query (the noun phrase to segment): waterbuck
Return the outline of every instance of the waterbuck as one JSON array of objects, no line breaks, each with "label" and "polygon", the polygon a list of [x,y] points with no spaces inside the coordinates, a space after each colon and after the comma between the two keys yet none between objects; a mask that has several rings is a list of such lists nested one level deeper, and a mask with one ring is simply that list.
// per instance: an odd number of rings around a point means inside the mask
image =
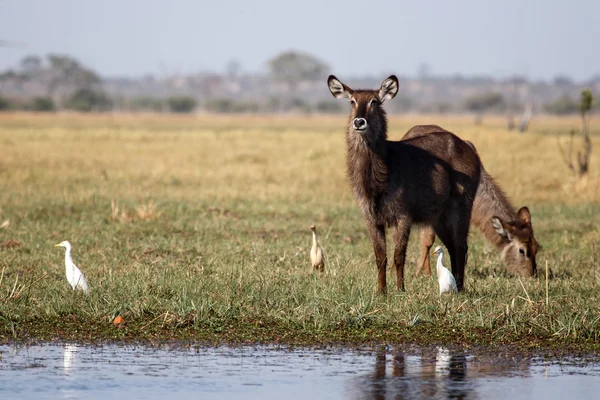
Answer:
[{"label": "waterbuck", "polygon": [[479,183],[481,164],[477,153],[466,143],[453,134],[444,130],[401,141],[387,141],[387,115],[382,107],[383,102],[396,96],[399,86],[397,78],[393,75],[386,79],[378,90],[353,90],[331,75],[328,79],[329,91],[337,98],[347,98],[351,106],[346,136],[347,148],[347,170],[352,189],[362,211],[373,246],[378,274],[378,291],[386,292],[386,227],[394,227],[394,262],[397,278],[397,288],[404,291],[404,266],[408,239],[413,223],[431,226],[447,248],[451,259],[451,268],[456,280],[459,292],[464,288],[464,272],[468,248],[467,241],[473,203]]},{"label": "waterbuck", "polygon": [[[482,164],[480,182],[474,201],[471,221],[485,237],[489,241],[500,251],[503,263],[508,273],[519,276],[533,276],[537,274],[536,256],[539,246],[534,236],[530,212],[526,206],[516,211],[504,192],[491,176],[486,172]],[[415,274],[419,274],[422,268],[427,275],[431,275],[429,252],[435,240],[435,232],[429,227],[425,227],[421,230],[420,239],[420,255]],[[412,128],[404,135],[403,140],[440,131],[445,129],[435,125],[420,125]],[[476,151],[475,147],[471,142],[465,141]]]}]

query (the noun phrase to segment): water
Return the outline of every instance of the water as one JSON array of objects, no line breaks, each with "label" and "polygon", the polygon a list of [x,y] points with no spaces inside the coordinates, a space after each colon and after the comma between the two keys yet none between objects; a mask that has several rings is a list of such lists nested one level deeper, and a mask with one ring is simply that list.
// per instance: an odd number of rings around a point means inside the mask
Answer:
[{"label": "water", "polygon": [[95,346],[66,345],[0,346],[0,399],[54,399],[58,398],[137,399],[189,398],[218,399],[402,399],[406,398],[525,399],[599,398],[600,380],[600,362],[572,358],[548,360],[540,358],[525,358],[501,353],[489,354],[482,350],[468,353],[461,349],[427,348],[396,349],[384,347],[367,351],[340,349],[279,349],[271,347],[212,348],[173,346],[152,347],[107,345]]}]

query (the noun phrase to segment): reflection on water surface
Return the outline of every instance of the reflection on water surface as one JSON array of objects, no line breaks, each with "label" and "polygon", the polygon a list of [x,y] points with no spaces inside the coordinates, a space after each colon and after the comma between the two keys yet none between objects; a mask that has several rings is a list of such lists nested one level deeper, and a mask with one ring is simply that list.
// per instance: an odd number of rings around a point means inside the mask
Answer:
[{"label": "reflection on water surface", "polygon": [[252,399],[275,398],[296,399],[317,398],[340,399],[481,398],[595,398],[596,387],[600,387],[600,363],[578,359],[549,359],[520,357],[509,353],[468,352],[462,349],[436,348],[416,348],[406,349],[385,347],[364,351],[341,349],[279,349],[271,347],[210,348],[202,347],[87,346],[65,344],[61,345],[15,346],[0,346],[0,397],[26,399],[51,398],[151,398],[231,398]]}]

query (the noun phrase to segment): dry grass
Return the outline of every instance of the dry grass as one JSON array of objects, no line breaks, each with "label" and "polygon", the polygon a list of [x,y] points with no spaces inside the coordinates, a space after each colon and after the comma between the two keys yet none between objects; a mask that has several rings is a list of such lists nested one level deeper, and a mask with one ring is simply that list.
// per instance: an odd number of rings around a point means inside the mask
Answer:
[{"label": "dry grass", "polygon": [[[440,340],[507,341],[529,338],[591,344],[600,338],[598,243],[600,238],[600,130],[592,119],[593,154],[589,177],[575,181],[561,160],[556,137],[578,127],[578,119],[534,119],[529,133],[522,135],[504,130],[503,119],[487,118],[482,126],[473,126],[471,118],[427,116],[393,117],[390,121],[390,137],[397,140],[415,123],[437,123],[475,143],[489,173],[496,177],[517,205],[530,206],[537,238],[545,246],[537,265],[548,261],[557,278],[549,284],[549,307],[545,307],[546,289],[544,280],[518,280],[504,275],[497,255],[477,234],[472,235],[467,273],[467,294],[439,299],[434,280],[408,276],[407,294],[393,292],[383,299],[375,294],[376,280],[370,244],[345,176],[344,116],[320,117],[65,115],[0,114],[0,222],[0,242],[12,240],[23,245],[0,248],[0,267],[4,271],[0,289],[0,338],[82,335],[91,326],[110,326],[116,314],[123,313],[128,325],[120,331],[144,337],[156,325],[176,338],[186,329],[239,338],[250,332],[277,332],[277,336],[310,334],[317,338],[364,340],[371,338],[397,340],[414,332]],[[67,238],[74,244],[73,256],[86,275],[93,293],[87,297],[73,294],[63,276],[62,253],[50,246]],[[318,223],[328,261],[326,274],[313,276],[308,256],[311,224]],[[413,240],[409,249],[407,270],[412,273],[418,252]],[[55,329],[55,323],[67,317],[77,321],[71,328]],[[94,331],[101,338],[108,333]]]}]

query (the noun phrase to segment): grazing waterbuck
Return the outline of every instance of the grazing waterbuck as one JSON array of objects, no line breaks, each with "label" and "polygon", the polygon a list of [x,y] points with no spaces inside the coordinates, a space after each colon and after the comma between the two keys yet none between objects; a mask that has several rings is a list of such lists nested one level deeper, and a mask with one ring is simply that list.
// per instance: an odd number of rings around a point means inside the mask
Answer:
[{"label": "grazing waterbuck", "polygon": [[[501,254],[501,259],[508,273],[519,276],[533,276],[537,274],[536,256],[539,246],[535,238],[530,213],[528,207],[522,207],[517,211],[496,181],[487,173],[482,165],[481,170],[480,183],[474,200],[471,221],[491,244],[492,243]],[[415,275],[423,268],[427,275],[431,275],[429,252],[435,240],[435,233],[431,227],[425,227],[421,230],[420,239],[420,255]],[[437,125],[421,125],[412,128],[404,135],[403,140],[445,130]],[[475,147],[471,142],[465,141],[476,151]]]},{"label": "grazing waterbuck", "polygon": [[404,291],[404,265],[409,234],[413,223],[431,226],[447,248],[451,259],[451,266],[459,291],[463,290],[468,236],[473,202],[479,183],[481,164],[477,153],[466,143],[453,134],[444,130],[401,141],[387,141],[387,117],[382,105],[386,100],[394,98],[398,91],[398,79],[393,75],[384,80],[379,90],[353,90],[331,75],[328,79],[328,88],[335,98],[348,98],[351,108],[346,134],[347,150],[347,171],[352,189],[362,211],[373,246],[378,274],[378,288],[380,292],[386,292],[386,227],[394,227],[394,265],[397,277],[397,288]]}]

